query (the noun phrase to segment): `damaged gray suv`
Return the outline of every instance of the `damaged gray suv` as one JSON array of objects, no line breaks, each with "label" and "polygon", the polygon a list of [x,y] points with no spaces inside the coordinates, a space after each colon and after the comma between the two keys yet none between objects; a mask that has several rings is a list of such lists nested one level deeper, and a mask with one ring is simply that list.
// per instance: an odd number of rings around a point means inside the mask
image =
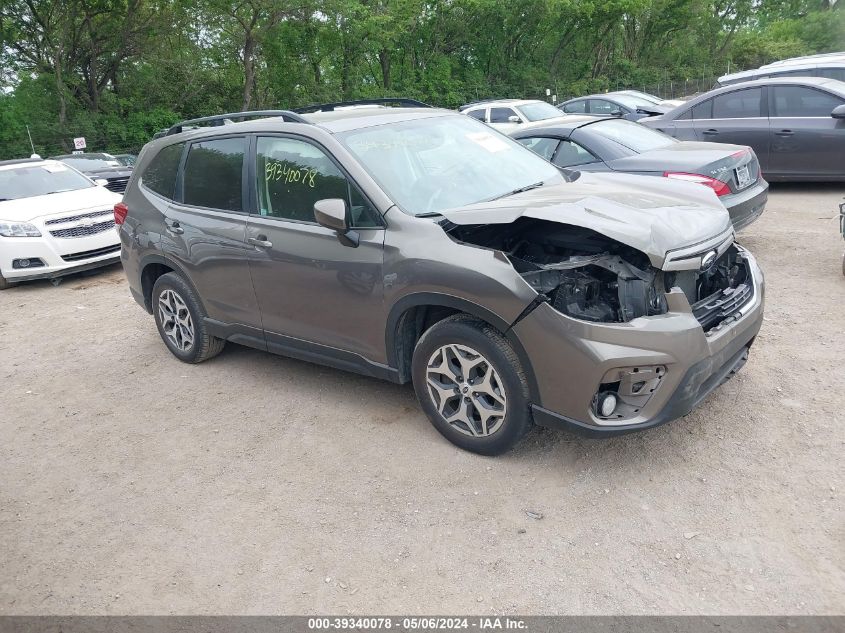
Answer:
[{"label": "damaged gray suv", "polygon": [[[684,415],[743,365],[763,318],[763,276],[751,254],[735,243],[730,217],[713,192],[701,185],[645,177],[563,172],[511,139],[468,117],[438,109],[372,107],[301,115],[283,111],[261,113],[269,118],[236,122],[234,114],[182,123],[143,149],[122,203],[114,209],[122,244],[121,255],[133,297],[153,316],[164,344],[180,360],[195,364],[217,355],[228,341],[401,383],[412,382],[425,413],[440,433],[463,449],[490,455],[508,450],[536,424],[600,436],[645,429]],[[218,125],[181,131],[208,122]]]}]

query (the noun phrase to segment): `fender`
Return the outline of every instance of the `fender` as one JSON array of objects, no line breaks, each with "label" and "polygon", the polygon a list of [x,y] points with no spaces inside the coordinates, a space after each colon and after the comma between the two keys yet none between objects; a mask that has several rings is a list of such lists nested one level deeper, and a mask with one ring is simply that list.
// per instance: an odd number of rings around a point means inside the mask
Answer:
[{"label": "fender", "polygon": [[539,392],[531,361],[518,337],[511,329],[512,324],[488,309],[465,299],[446,294],[430,292],[418,292],[405,295],[393,304],[389,312],[386,325],[386,347],[388,366],[399,369],[396,337],[402,316],[409,309],[422,306],[431,307],[448,307],[472,315],[488,323],[500,331],[513,348],[519,359],[526,376],[528,384],[530,402],[538,402]]},{"label": "fender", "polygon": [[[165,256],[159,253],[154,253],[143,256],[140,260],[138,269],[142,280],[143,278],[143,272],[146,267],[151,264],[162,264],[172,269],[176,272],[180,274],[185,281],[191,288],[197,298],[201,300],[201,296],[197,290],[191,278],[187,273],[183,266],[173,259]],[[144,306],[148,313],[152,314],[152,307],[147,296],[143,296]],[[204,305],[203,310],[205,311]]]}]

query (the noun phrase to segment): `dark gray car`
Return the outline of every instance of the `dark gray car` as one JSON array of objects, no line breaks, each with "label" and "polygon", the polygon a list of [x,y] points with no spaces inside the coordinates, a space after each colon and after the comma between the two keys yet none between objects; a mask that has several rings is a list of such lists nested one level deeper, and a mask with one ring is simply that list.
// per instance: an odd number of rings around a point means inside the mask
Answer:
[{"label": "dark gray car", "polygon": [[635,121],[667,112],[669,108],[654,103],[652,99],[627,92],[616,92],[591,95],[568,100],[558,106],[565,114],[588,114],[592,116],[623,118],[630,121]]},{"label": "dark gray car", "polygon": [[769,78],[736,84],[710,91],[661,116],[642,120],[642,124],[681,139],[719,142],[750,146],[754,149],[767,180],[845,181],[845,82],[830,79],[810,77]]},{"label": "dark gray car", "polygon": [[51,160],[59,160],[75,168],[94,180],[106,180],[104,187],[119,194],[124,192],[132,172],[132,167],[122,163],[115,157],[109,154],[101,153],[82,153],[76,154],[62,155],[51,157]]},{"label": "dark gray car", "polygon": [[123,201],[114,208],[122,245],[121,256],[133,297],[153,316],[165,346],[182,362],[197,363],[216,355],[229,341],[402,383],[412,381],[424,411],[440,433],[462,448],[489,455],[507,450],[536,423],[601,436],[648,428],[685,414],[744,364],[763,318],[763,276],[750,253],[735,243],[729,216],[712,191],[695,184],[620,174],[565,174],[524,147],[472,118],[433,108],[362,108],[302,116],[293,114],[168,134],[144,147]]},{"label": "dark gray car", "polygon": [[512,137],[559,167],[577,169],[581,171],[611,171],[671,178],[699,183],[713,190],[728,210],[735,229],[739,230],[757,219],[764,210],[768,193],[768,183],[763,179],[756,156],[750,148],[736,145],[702,142],[682,142],[662,133],[625,120],[588,117],[572,117],[567,120],[548,125],[538,124],[523,127],[511,133]]}]

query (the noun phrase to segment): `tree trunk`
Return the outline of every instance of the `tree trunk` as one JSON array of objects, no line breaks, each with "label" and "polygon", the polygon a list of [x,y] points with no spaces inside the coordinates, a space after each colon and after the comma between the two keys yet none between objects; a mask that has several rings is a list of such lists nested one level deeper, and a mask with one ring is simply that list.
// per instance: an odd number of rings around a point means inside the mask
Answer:
[{"label": "tree trunk", "polygon": [[390,75],[391,71],[391,64],[390,51],[387,49],[381,49],[379,52],[379,60],[381,69],[383,89],[386,91],[390,90],[391,86],[391,79]]},{"label": "tree trunk", "polygon": [[254,59],[255,47],[255,39],[252,32],[246,32],[245,41],[243,51],[244,77],[244,87],[243,94],[242,111],[248,111],[252,102],[252,98],[255,84],[255,63]]}]

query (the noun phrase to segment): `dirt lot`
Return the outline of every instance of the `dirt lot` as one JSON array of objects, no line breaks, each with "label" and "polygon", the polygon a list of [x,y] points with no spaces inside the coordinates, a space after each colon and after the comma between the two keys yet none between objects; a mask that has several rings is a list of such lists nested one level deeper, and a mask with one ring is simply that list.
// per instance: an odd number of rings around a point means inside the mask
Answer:
[{"label": "dirt lot", "polygon": [[844,245],[833,220],[843,187],[783,186],[773,188],[769,209],[740,239],[756,253],[767,275],[767,317],[746,368],[686,418],[644,433],[607,440],[585,440],[554,431],[539,432],[504,458],[482,458],[451,447],[426,422],[410,389],[230,345],[218,359],[196,367],[180,364],[161,344],[151,318],[131,300],[120,267],[63,282],[26,284],[0,294],[0,614],[335,613],[663,613],[754,614],[843,613],[845,585],[845,513],[843,509],[845,446],[845,279],[840,268]]}]

